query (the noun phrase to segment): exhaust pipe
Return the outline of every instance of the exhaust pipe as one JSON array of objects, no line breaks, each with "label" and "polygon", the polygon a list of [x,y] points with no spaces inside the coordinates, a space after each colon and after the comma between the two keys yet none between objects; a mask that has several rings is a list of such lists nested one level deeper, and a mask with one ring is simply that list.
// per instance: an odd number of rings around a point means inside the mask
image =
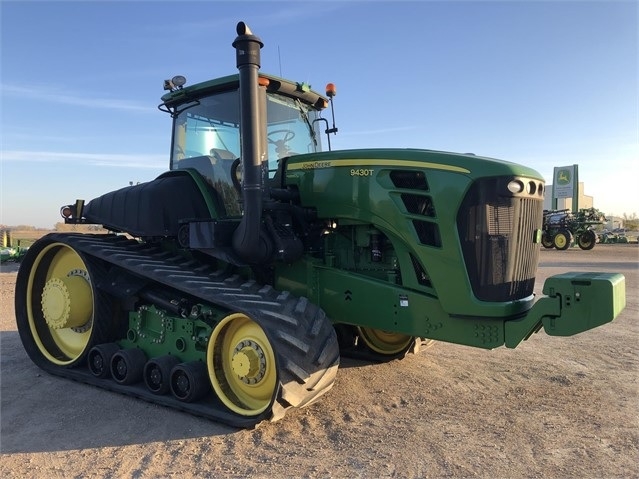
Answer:
[{"label": "exhaust pipe", "polygon": [[239,22],[236,28],[237,36],[232,45],[236,50],[236,64],[239,71],[240,120],[242,175],[242,193],[244,212],[240,223],[233,235],[233,248],[239,257],[248,263],[262,263],[272,256],[272,246],[267,236],[262,233],[262,213],[263,177],[262,161],[260,148],[262,128],[260,124],[258,86],[258,73],[260,66],[260,51],[263,46],[262,41],[254,35],[244,22]]}]

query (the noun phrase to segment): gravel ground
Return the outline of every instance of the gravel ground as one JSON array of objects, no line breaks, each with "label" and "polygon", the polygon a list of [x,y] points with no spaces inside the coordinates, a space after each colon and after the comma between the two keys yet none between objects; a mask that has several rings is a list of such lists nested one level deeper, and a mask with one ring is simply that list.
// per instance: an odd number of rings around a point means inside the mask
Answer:
[{"label": "gravel ground", "polygon": [[626,276],[627,307],[615,322],[570,338],[558,338],[539,333],[515,349],[480,350],[441,342],[401,361],[372,365],[344,358],[334,388],[316,404],[288,415],[281,422],[261,424],[253,430],[240,430],[43,373],[26,357],[15,326],[13,299],[16,274],[13,265],[1,265],[0,360],[1,383],[0,478],[160,478],[164,477],[365,478],[468,478],[639,478],[639,357],[638,246],[630,245],[599,245],[593,250],[543,250],[536,289],[538,294],[546,276],[571,270],[621,272]]}]

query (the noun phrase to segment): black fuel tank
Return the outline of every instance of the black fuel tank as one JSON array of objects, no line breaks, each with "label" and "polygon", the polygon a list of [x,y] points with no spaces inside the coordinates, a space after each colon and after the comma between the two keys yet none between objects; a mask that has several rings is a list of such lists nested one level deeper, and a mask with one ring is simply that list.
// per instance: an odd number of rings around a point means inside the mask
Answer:
[{"label": "black fuel tank", "polygon": [[209,219],[217,217],[212,192],[207,189],[208,185],[197,182],[188,171],[170,171],[149,182],[123,188],[106,194],[92,200],[84,207],[83,215],[87,221],[120,232],[126,232],[137,237],[164,236],[177,236],[179,225],[182,220],[193,219]]}]

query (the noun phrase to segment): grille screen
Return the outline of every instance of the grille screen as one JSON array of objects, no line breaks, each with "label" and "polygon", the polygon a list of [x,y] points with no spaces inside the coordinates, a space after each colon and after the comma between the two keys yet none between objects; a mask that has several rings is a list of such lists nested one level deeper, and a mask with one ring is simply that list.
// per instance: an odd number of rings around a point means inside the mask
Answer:
[{"label": "grille screen", "polygon": [[505,186],[508,180],[500,179],[483,179],[475,183],[468,192],[458,213],[457,222],[465,262],[473,290],[478,299],[486,301],[507,301],[524,298],[532,294],[533,290],[540,245],[535,242],[536,230],[541,229],[542,219],[543,199],[523,196],[501,196],[499,192],[507,193]]}]

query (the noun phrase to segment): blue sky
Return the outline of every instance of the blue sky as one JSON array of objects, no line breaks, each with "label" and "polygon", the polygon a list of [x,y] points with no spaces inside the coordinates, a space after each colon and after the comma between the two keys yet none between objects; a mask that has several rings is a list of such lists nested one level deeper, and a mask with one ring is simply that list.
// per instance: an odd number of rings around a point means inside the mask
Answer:
[{"label": "blue sky", "polygon": [[234,2],[210,1],[0,1],[1,59],[0,224],[51,227],[60,220],[59,207],[81,198],[87,200],[132,182],[151,180],[168,168],[170,117],[158,110],[163,80],[182,73],[190,84],[236,72],[233,43],[236,23],[244,20],[265,43],[262,53],[262,71],[308,83],[321,92],[328,81],[336,84],[335,111],[339,133],[331,139],[333,149],[381,147],[420,148],[476,153],[532,166],[551,183],[553,167],[578,164],[585,191],[606,214],[639,213],[637,183],[639,179],[638,8],[637,1],[410,1]]}]

